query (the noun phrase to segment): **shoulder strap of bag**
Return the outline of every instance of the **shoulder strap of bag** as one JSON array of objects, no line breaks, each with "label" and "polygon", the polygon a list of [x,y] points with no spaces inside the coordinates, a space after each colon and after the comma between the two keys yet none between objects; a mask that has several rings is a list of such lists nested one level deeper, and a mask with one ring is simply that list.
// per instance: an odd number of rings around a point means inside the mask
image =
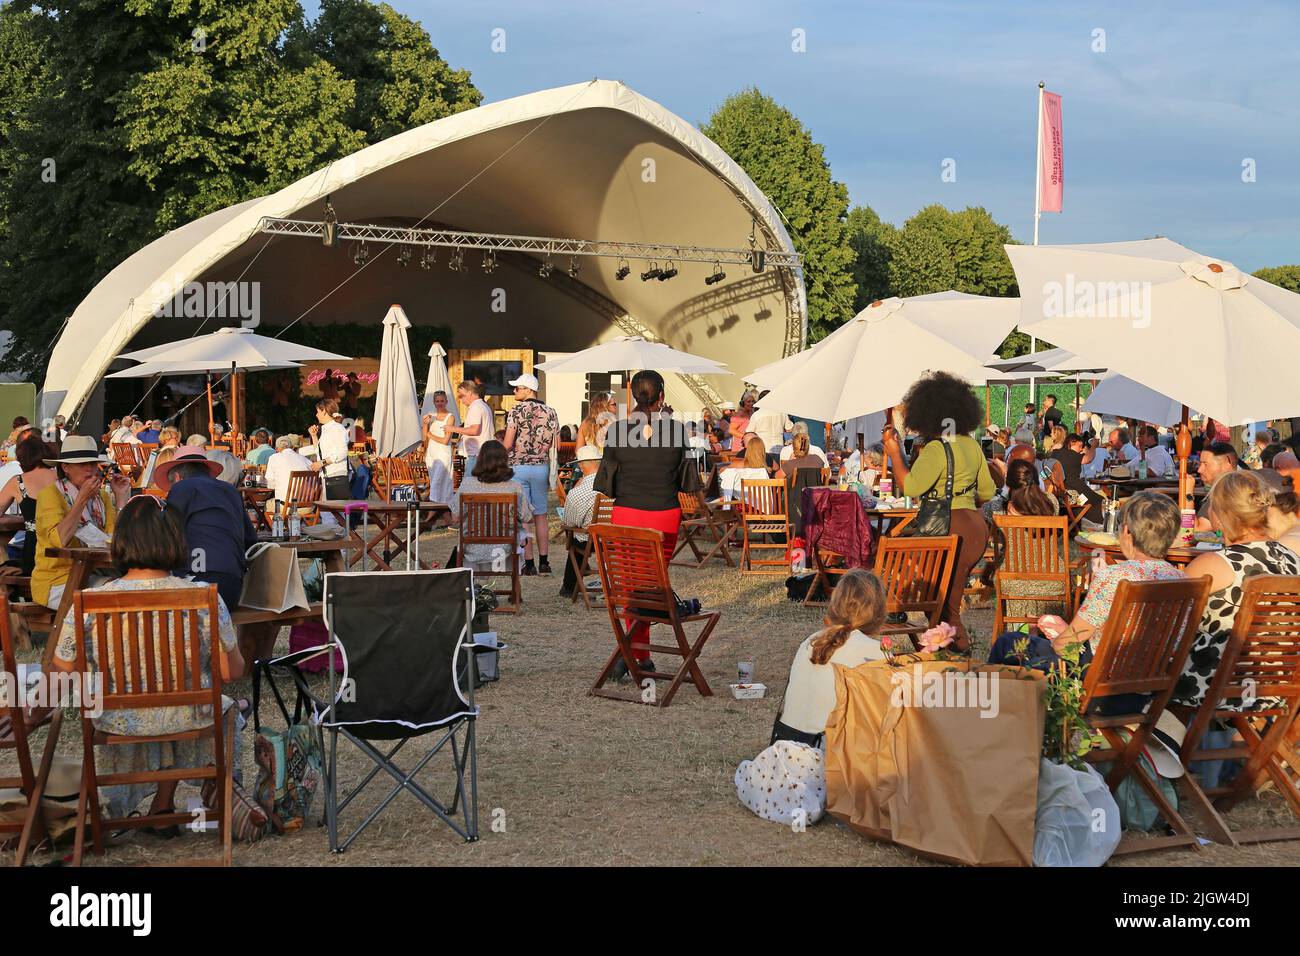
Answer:
[{"label": "shoulder strap of bag", "polygon": [[[950,501],[953,497],[954,466],[954,457],[950,445],[946,440],[940,439],[944,448],[946,460],[945,499]],[[920,497],[925,498],[934,498],[933,493],[940,479],[936,478],[934,482]]]}]

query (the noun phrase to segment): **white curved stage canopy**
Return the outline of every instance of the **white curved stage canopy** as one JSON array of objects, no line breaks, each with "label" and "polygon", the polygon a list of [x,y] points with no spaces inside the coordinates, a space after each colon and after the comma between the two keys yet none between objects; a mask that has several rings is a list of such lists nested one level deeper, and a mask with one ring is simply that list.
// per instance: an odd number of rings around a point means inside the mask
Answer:
[{"label": "white curved stage canopy", "polygon": [[[806,332],[802,271],[778,212],[737,164],[691,124],[618,82],[595,80],[489,104],[410,130],[352,154],[273,194],[220,210],[162,236],[118,265],[80,302],[57,343],[46,375],[44,408],[76,418],[118,354],[235,323],[231,318],[156,317],[157,306],[188,283],[257,282],[261,323],[280,327],[298,321],[287,337],[311,345],[310,325],[340,322],[373,323],[377,351],[381,320],[391,303],[401,303],[413,323],[450,325],[455,348],[529,348],[551,353],[575,351],[616,336],[638,334],[727,364],[735,376],[669,377],[669,400],[683,410],[738,395],[741,374],[799,350]],[[340,237],[332,248],[319,238],[329,208],[336,215]],[[652,267],[667,269],[669,258],[678,272],[668,281],[640,279]],[[362,235],[370,256],[361,267],[353,259]],[[430,251],[435,264],[422,270],[418,259]],[[463,270],[448,268],[456,254],[463,256]],[[496,263],[489,273],[482,264],[486,254]]]}]

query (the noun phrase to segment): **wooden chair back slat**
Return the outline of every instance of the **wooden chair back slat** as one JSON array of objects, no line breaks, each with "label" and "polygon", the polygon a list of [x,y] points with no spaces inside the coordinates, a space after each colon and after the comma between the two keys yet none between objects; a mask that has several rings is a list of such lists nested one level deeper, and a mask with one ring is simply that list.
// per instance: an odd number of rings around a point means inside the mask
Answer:
[{"label": "wooden chair back slat", "polygon": [[931,626],[937,624],[946,601],[955,563],[958,541],[955,535],[935,537],[887,537],[880,540],[876,556],[875,573],[885,588],[887,611],[891,613],[925,613]]},{"label": "wooden chair back slat", "polygon": [[591,524],[608,524],[612,523],[613,510],[615,506],[615,499],[597,492],[593,507],[593,516]]},{"label": "wooden chair back slat", "polygon": [[1084,705],[1096,698],[1121,694],[1153,694],[1167,701],[1182,671],[1208,598],[1209,578],[1142,582],[1120,581],[1099,641],[1099,646],[1084,683]]},{"label": "wooden chair back slat", "polygon": [[518,498],[512,494],[467,494],[460,499],[461,537],[462,544],[516,544],[518,529]]},{"label": "wooden chair back slat", "polygon": [[311,471],[296,471],[290,473],[289,482],[286,493],[286,505],[290,502],[296,502],[300,508],[320,500],[322,487],[319,473]]}]

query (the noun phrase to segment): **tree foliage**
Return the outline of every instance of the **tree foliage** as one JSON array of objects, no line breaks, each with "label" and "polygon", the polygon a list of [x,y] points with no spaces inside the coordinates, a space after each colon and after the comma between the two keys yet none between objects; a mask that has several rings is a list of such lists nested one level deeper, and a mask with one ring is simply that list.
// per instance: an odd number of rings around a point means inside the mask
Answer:
[{"label": "tree foliage", "polygon": [[1259,278],[1293,292],[1300,293],[1300,265],[1282,265],[1284,266],[1269,267],[1258,270],[1253,274]]},{"label": "tree foliage", "polygon": [[782,213],[796,250],[804,256],[804,278],[807,295],[810,340],[820,339],[854,314],[853,250],[850,246],[847,224],[848,202],[847,187],[833,179],[823,148],[791,112],[753,87],[726,99],[701,129],[737,163]]},{"label": "tree foliage", "polygon": [[48,3],[18,0],[0,8],[0,289],[1,326],[16,333],[5,367],[38,375],[65,319],[100,278],[130,254],[172,228],[232,204],[272,192],[335,160],[399,131],[477,105],[481,97],[466,72],[450,69],[420,26],[386,5],[356,0],[323,0],[317,20],[308,22],[297,0],[70,0]]}]

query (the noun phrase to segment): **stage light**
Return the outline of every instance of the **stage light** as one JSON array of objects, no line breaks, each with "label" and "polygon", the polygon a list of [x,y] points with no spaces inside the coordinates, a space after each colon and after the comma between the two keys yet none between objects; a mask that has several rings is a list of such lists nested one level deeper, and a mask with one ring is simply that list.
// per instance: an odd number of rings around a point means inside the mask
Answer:
[{"label": "stage light", "polygon": [[652,279],[658,279],[662,275],[662,271],[658,267],[656,262],[650,262],[650,269],[640,274],[641,281],[648,281]]},{"label": "stage light", "polygon": [[623,281],[630,273],[630,266],[625,260],[621,259],[619,261],[619,265],[615,273],[616,280]]},{"label": "stage light", "polygon": [[426,247],[422,253],[418,263],[421,269],[427,271],[431,269],[434,264],[436,259],[436,255],[434,251],[431,247]]},{"label": "stage light", "polygon": [[355,264],[359,267],[365,264],[371,254],[365,241],[363,239],[358,246],[354,247],[353,260]]},{"label": "stage light", "polygon": [[550,254],[548,253],[539,268],[538,275],[542,278],[549,278],[553,269],[553,265]]},{"label": "stage light", "polygon": [[752,249],[750,256],[751,268],[754,273],[760,273],[764,271],[766,260],[766,254],[765,250],[759,249]]},{"label": "stage light", "polygon": [[335,247],[337,240],[337,218],[336,213],[330,201],[331,196],[327,195],[325,201],[325,210],[323,220],[322,242],[325,247]]},{"label": "stage light", "polygon": [[491,274],[495,269],[497,265],[495,251],[489,250],[484,252],[482,263],[482,269],[485,274]]},{"label": "stage light", "polygon": [[705,283],[710,286],[720,282],[726,278],[726,273],[722,271],[720,263],[715,263],[715,269],[713,273],[705,278]]},{"label": "stage light", "polygon": [[402,246],[397,256],[397,261],[400,267],[405,268],[409,265],[412,255],[410,248],[407,246]]},{"label": "stage light", "polygon": [[571,260],[569,267],[567,271],[570,277],[575,279],[579,276],[580,268],[576,255]]},{"label": "stage light", "polygon": [[449,259],[449,266],[450,270],[458,273],[466,271],[463,260],[464,256],[463,249],[459,248],[455,248]]},{"label": "stage light", "polygon": [[671,260],[667,261],[667,268],[661,271],[657,278],[661,281],[666,281],[676,276],[679,272]]}]

